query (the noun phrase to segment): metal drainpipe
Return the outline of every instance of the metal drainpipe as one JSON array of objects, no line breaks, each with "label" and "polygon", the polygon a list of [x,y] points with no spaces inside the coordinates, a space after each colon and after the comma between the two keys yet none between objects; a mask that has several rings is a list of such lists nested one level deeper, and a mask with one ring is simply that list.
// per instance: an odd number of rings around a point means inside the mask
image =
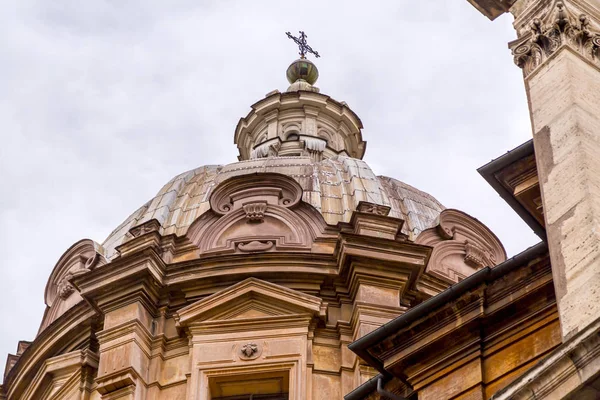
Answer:
[{"label": "metal drainpipe", "polygon": [[383,378],[379,378],[377,382],[377,392],[382,396],[390,400],[406,400],[406,398],[402,396],[400,396],[385,390],[383,387]]}]

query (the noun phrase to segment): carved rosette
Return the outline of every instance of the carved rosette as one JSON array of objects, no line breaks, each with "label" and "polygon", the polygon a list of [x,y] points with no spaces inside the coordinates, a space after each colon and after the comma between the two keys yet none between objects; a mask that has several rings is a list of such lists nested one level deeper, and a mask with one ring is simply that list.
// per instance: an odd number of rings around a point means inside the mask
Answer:
[{"label": "carved rosette", "polygon": [[244,344],[239,347],[238,354],[240,359],[246,361],[254,360],[260,356],[262,352],[262,346],[259,344],[254,342],[250,342]]},{"label": "carved rosette", "polygon": [[568,10],[562,1],[556,1],[548,13],[539,18],[532,18],[528,24],[527,29],[523,30],[521,38],[509,43],[516,65],[523,69],[525,77],[527,76],[559,49],[563,45],[569,46],[589,60],[600,65],[600,34],[597,29],[592,28],[589,15],[583,14],[575,16]]}]

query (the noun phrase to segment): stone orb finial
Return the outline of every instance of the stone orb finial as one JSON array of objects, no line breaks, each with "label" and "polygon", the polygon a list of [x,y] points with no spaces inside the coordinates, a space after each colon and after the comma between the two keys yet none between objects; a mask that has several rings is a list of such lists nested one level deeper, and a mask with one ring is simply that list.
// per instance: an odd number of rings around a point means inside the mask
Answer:
[{"label": "stone orb finial", "polygon": [[291,63],[286,72],[287,78],[290,84],[294,83],[298,80],[303,80],[307,82],[312,86],[317,80],[319,75],[317,67],[310,60],[306,59],[299,59]]}]

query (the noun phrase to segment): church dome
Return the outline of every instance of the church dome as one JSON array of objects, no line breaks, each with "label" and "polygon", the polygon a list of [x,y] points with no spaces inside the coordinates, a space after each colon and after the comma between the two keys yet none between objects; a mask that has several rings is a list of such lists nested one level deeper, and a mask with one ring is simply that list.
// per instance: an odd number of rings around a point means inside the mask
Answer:
[{"label": "church dome", "polygon": [[138,209],[110,234],[103,244],[105,255],[109,260],[117,255],[115,248],[133,237],[129,232],[134,228],[155,219],[160,224],[159,233],[164,236],[173,234],[177,236],[184,236],[194,221],[211,208],[209,198],[214,189],[222,182],[232,177],[260,173],[276,173],[286,175],[294,179],[303,188],[302,200],[317,209],[328,224],[335,225],[340,222],[348,222],[361,201],[382,205],[391,207],[389,216],[405,220],[402,231],[410,240],[414,240],[420,232],[435,225],[440,212],[445,209],[437,200],[430,195],[395,179],[376,175],[364,161],[343,156],[337,156],[316,162],[308,156],[295,156],[291,157],[272,157],[247,160],[221,166],[203,166],[186,172],[175,177],[161,188],[155,197]]},{"label": "church dome", "polygon": [[401,230],[413,242],[421,232],[435,225],[444,207],[430,195],[392,178],[377,176],[362,159],[366,149],[366,142],[362,140],[362,122],[346,103],[332,99],[313,86],[318,76],[316,66],[304,57],[293,62],[287,70],[287,77],[292,84],[285,92],[273,91],[251,106],[251,110],[246,117],[240,119],[235,130],[234,141],[239,151],[238,162],[226,165],[203,166],[176,176],[161,189],[156,196],[136,211],[111,233],[102,245],[105,257],[110,260],[118,255],[116,248],[139,234],[140,227],[150,223],[163,235],[185,236],[193,223],[211,208],[210,197],[214,190],[227,179],[239,176],[266,173],[285,175],[296,181],[302,189],[302,200],[316,209],[327,224],[348,223],[361,202],[390,207],[389,216],[404,220]]}]

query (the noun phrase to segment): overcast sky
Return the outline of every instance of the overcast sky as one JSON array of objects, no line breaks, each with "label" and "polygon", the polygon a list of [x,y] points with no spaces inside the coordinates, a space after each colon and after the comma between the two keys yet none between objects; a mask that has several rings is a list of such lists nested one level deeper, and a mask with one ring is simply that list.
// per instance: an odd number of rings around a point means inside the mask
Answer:
[{"label": "overcast sky", "polygon": [[394,177],[429,193],[447,207],[458,208],[480,219],[500,237],[510,257],[539,240],[475,170],[530,138],[530,125],[521,72],[514,64],[506,43],[515,38],[509,15],[490,22],[464,0],[316,1],[71,1],[17,0],[4,3],[0,20],[0,137],[0,239],[2,286],[0,293],[0,374],[8,352],[15,353],[18,340],[33,340],[44,312],[44,288],[50,272],[61,255],[77,240],[87,237],[101,243],[116,226],[151,197],[174,175],[205,164],[224,164],[237,161],[233,135],[238,118],[246,115],[251,105],[273,89],[286,89],[285,69],[297,56],[297,49],[283,32],[305,30],[313,47],[323,56],[316,61],[321,75],[317,84],[322,92],[347,103],[361,117],[368,146],[365,159],[377,174]]}]

